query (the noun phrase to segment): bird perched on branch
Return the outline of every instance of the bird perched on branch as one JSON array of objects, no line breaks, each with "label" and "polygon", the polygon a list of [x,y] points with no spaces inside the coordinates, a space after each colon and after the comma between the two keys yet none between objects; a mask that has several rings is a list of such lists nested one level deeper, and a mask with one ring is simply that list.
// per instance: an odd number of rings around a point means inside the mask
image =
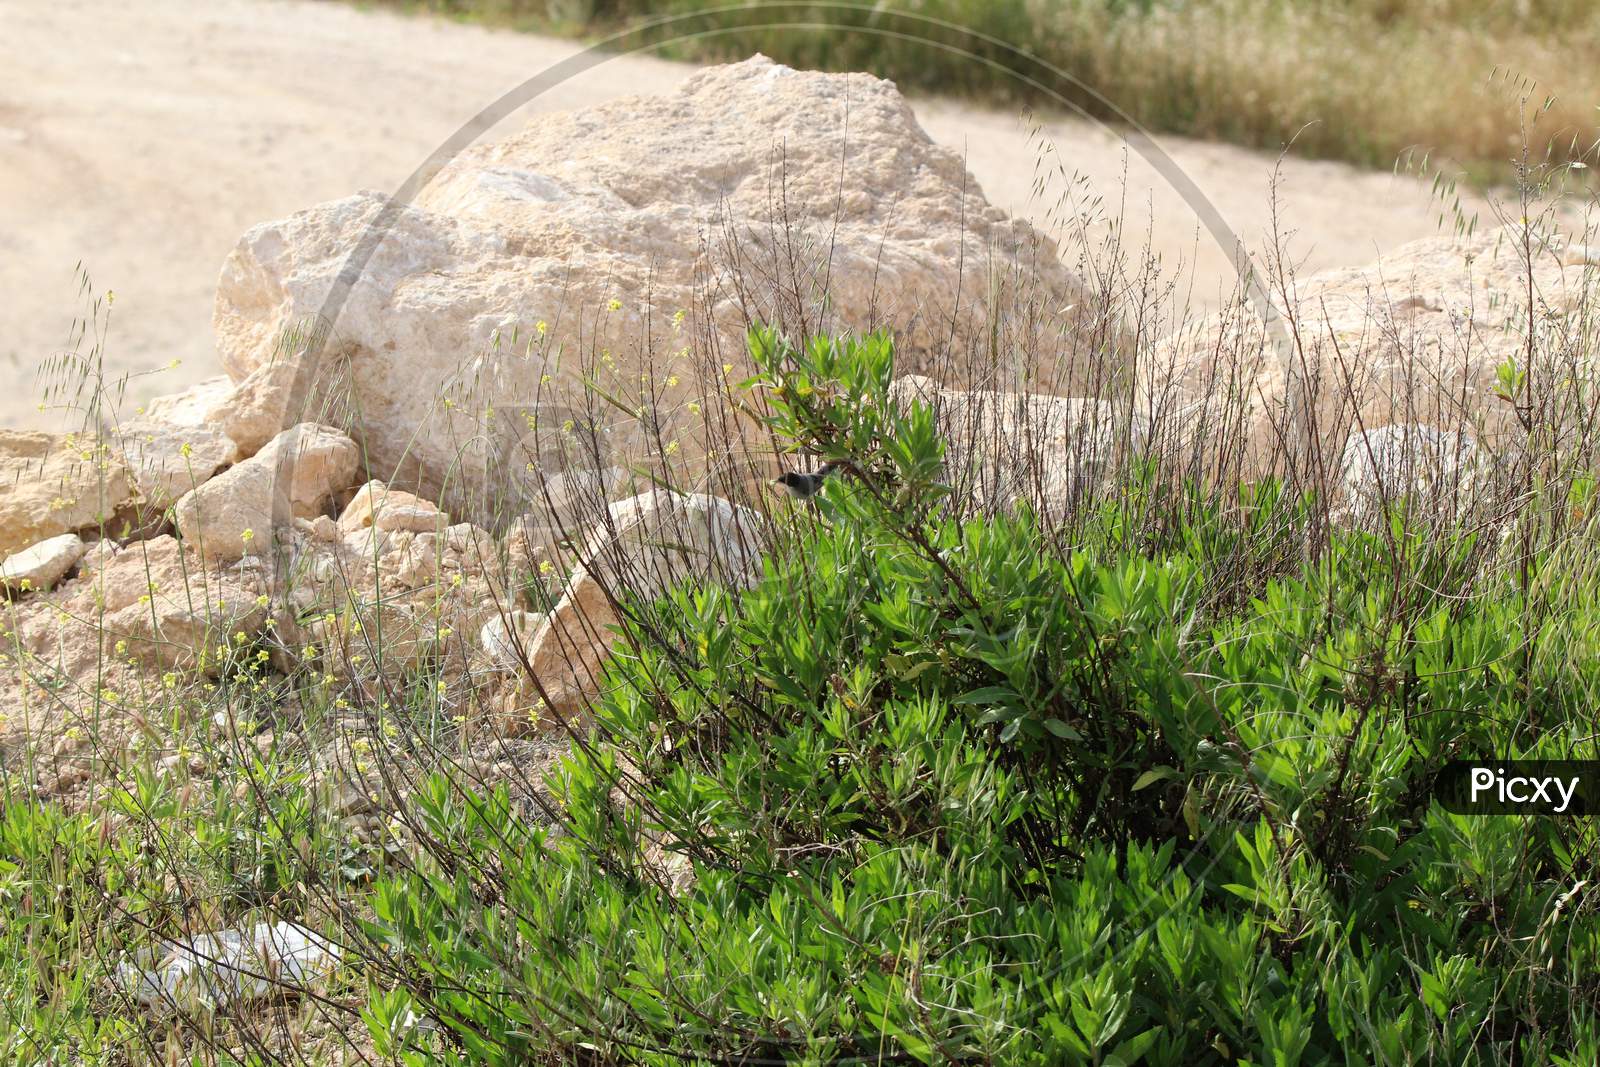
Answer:
[{"label": "bird perched on branch", "polygon": [[786,472],[774,479],[774,483],[782,486],[794,499],[807,500],[814,498],[821,488],[826,477],[839,468],[841,464],[834,462],[828,462],[814,472]]}]

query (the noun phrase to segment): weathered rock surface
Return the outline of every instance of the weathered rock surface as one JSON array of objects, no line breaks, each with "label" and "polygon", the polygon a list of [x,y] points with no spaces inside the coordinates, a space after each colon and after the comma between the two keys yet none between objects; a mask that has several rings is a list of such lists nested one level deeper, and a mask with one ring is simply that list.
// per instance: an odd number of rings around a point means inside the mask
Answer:
[{"label": "weathered rock surface", "polygon": [[47,539],[21,551],[6,556],[0,566],[0,586],[15,592],[48,590],[81,559],[85,551],[84,542],[75,534],[68,533]]},{"label": "weathered rock surface", "polygon": [[[22,602],[5,622],[15,628],[18,684],[10,696],[18,696],[30,685],[47,685],[59,702],[98,692],[97,677],[112,678],[135,661],[161,668],[195,669],[216,675],[245,643],[260,633],[268,620],[266,573],[249,561],[207,568],[199,554],[170,536],[161,536],[115,551],[98,542],[97,551],[85,556],[77,576],[43,596]],[[38,708],[59,715],[59,704],[41,699]]]},{"label": "weathered rock surface", "polygon": [[254,455],[287,426],[305,422],[344,425],[350,421],[342,388],[333,378],[315,372],[302,374],[303,365],[291,347],[264,362],[241,380],[235,388],[211,407],[210,416],[215,425],[238,444],[241,454]]},{"label": "weathered rock surface", "polygon": [[959,499],[970,500],[981,510],[1003,509],[1025,501],[1045,515],[1058,517],[1102,482],[1120,460],[1144,446],[1143,420],[1099,399],[945,388],[923,375],[906,375],[891,383],[890,398],[902,406],[916,399],[929,406],[946,445],[946,477]]},{"label": "weathered rock surface", "polygon": [[[1509,358],[1524,366],[1529,318],[1528,271],[1521,226],[1466,237],[1428,239],[1403,246],[1370,266],[1329,271],[1295,283],[1296,308],[1270,332],[1246,309],[1234,308],[1203,320],[1140,355],[1136,406],[1161,427],[1162,447],[1184,450],[1202,437],[1213,444],[1242,445],[1245,476],[1266,473],[1280,435],[1303,441],[1306,432],[1292,430],[1288,366],[1303,367],[1322,454],[1336,455],[1350,429],[1412,422],[1470,434],[1491,451],[1515,422],[1512,406],[1495,396],[1497,368]],[[1586,255],[1573,255],[1560,238],[1532,236],[1533,320],[1547,350],[1583,352],[1577,309],[1599,280]],[[1568,368],[1546,368],[1561,378]]]},{"label": "weathered rock surface", "polygon": [[565,718],[582,712],[598,694],[601,665],[618,636],[612,628],[621,623],[611,596],[624,590],[633,597],[647,599],[686,579],[709,580],[739,588],[753,583],[761,573],[761,550],[767,534],[766,520],[757,513],[717,497],[658,489],[612,504],[607,519],[588,534],[586,557],[570,574],[564,594],[530,638],[526,648],[530,669],[548,699],[533,696],[533,687],[524,685],[508,698],[524,705],[503,709],[509,722],[519,725],[534,715],[523,715],[525,707],[544,717],[552,712]]},{"label": "weathered rock surface", "polygon": [[95,618],[93,604],[103,606],[103,628],[109,640],[124,642],[132,654],[161,665],[186,668],[196,667],[208,674],[219,673],[241,644],[258,634],[269,619],[267,597],[268,575],[250,562],[208,567],[197,552],[170,536],[163,536],[125,548],[100,569],[97,582],[88,590],[75,590],[86,611],[77,618]]},{"label": "weathered rock surface", "polygon": [[532,638],[544,621],[542,614],[516,609],[502,613],[497,613],[482,626],[479,635],[479,645],[495,669],[513,673],[521,670],[523,657],[532,645]]},{"label": "weathered rock surface", "polygon": [[[287,427],[304,422],[341,423],[347,419],[347,411],[339,402],[340,392],[331,381],[314,375],[298,381],[299,363],[294,359],[292,345],[280,356],[274,352],[237,384],[225,375],[203,381],[180,393],[157,398],[148,403],[144,419],[179,428],[201,428],[231,440],[237,449],[229,461],[251,457]],[[322,398],[315,406],[304,401],[313,394]]]},{"label": "weathered rock surface", "polygon": [[[358,194],[249,230],[226,262],[217,293],[215,323],[219,354],[232,379],[244,382],[286,351],[280,336],[323,313],[333,318],[322,367],[347,388],[374,471],[475,519],[483,485],[525,466],[521,405],[572,401],[579,364],[637,396],[641,368],[655,370],[653,417],[668,418],[714,370],[695,365],[688,338],[718,333],[728,353],[741,353],[747,322],[757,318],[792,330],[895,326],[902,365],[912,369],[933,353],[980,353],[1012,317],[1035,325],[1075,313],[1082,290],[1046,238],[987,203],[956,154],[932,143],[893,84],[867,76],[801,72],[758,58],[694,74],[673,95],[625,100],[563,115],[546,115],[505,141],[472,148],[446,166],[409,207],[390,206],[377,194]],[[372,253],[346,291],[334,285],[356,247]],[[447,477],[473,506],[464,512],[438,493]]]},{"label": "weathered rock surface", "polygon": [[351,534],[370,528],[386,533],[405,531],[420,533],[442,530],[450,524],[448,516],[435,505],[413,494],[389,488],[384,482],[374,480],[359,488],[339,516],[337,526],[342,533]]},{"label": "weathered rock surface", "polygon": [[302,424],[281,432],[255,455],[186,494],[173,507],[178,530],[187,543],[200,547],[207,555],[219,560],[236,559],[248,553],[263,553],[272,542],[275,523],[285,523],[292,517],[307,517],[320,511],[334,494],[355,482],[361,458],[358,446],[341,432],[314,424]]},{"label": "weathered rock surface", "polygon": [[11,553],[64,533],[81,531],[111,520],[118,509],[132,501],[136,488],[127,466],[109,441],[99,440],[93,435],[62,435],[39,432],[0,430],[0,553]]},{"label": "weathered rock surface", "polygon": [[156,418],[146,418],[118,425],[117,438],[143,502],[152,508],[165,508],[189,491],[198,487],[238,458],[239,451],[235,442],[219,430],[206,425],[178,425]]},{"label": "weathered rock surface", "polygon": [[235,389],[234,383],[225,374],[200,381],[181,392],[154,398],[145,407],[141,415],[170,425],[182,427],[215,426],[215,408],[230,397]]}]

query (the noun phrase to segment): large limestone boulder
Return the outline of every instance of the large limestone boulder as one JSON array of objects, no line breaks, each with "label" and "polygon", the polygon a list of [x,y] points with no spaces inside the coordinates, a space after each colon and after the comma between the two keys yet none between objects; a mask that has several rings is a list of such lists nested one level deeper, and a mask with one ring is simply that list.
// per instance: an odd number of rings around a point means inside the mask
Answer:
[{"label": "large limestone boulder", "polygon": [[517,626],[504,626],[485,636],[486,647],[502,665],[526,663],[537,685],[525,678],[506,696],[512,705],[502,709],[510,725],[519,726],[538,719],[565,718],[582,712],[599,693],[601,669],[622,621],[613,598],[619,595],[645,602],[684,580],[712,581],[738,588],[753,584],[761,574],[761,550],[768,533],[765,519],[754,511],[714,496],[656,489],[611,505],[608,517],[588,534],[584,559],[569,575],[563,595],[530,634]]},{"label": "large limestone boulder", "polygon": [[[1139,356],[1135,405],[1158,430],[1158,447],[1185,454],[1195,448],[1232,450],[1245,477],[1283,471],[1281,441],[1301,449],[1314,440],[1322,457],[1337,458],[1350,431],[1396,424],[1423,424],[1445,433],[1466,432],[1493,452],[1517,426],[1514,406],[1498,397],[1497,369],[1510,358],[1525,371],[1530,319],[1539,351],[1554,354],[1559,364],[1532,368],[1535,388],[1553,388],[1569,422],[1576,414],[1577,394],[1560,383],[1573,381],[1569,358],[1587,359],[1580,308],[1599,280],[1592,251],[1553,235],[1526,234],[1520,225],[1470,236],[1427,239],[1405,245],[1369,266],[1328,271],[1294,283],[1295,306],[1269,330],[1247,306],[1228,308],[1181,331]],[[1291,366],[1305,389],[1289,389]]]},{"label": "large limestone boulder", "polygon": [[[539,118],[508,140],[474,147],[449,163],[409,206],[390,205],[380,194],[360,193],[249,230],[223,266],[214,312],[219,355],[231,378],[241,383],[269,372],[284,412],[276,427],[343,404],[377,474],[435,500],[463,517],[482,518],[537,451],[527,445],[526,407],[559,402],[587,411],[579,372],[601,381],[651,426],[624,448],[683,437],[687,455],[700,421],[682,411],[710,383],[721,383],[724,362],[742,363],[744,330],[753,319],[776,324],[790,333],[892,325],[907,369],[936,361],[956,370],[1024,327],[1046,337],[1062,319],[1081,314],[1082,290],[1047,238],[988,204],[958,155],[931,142],[892,83],[864,75],[801,72],[759,58],[694,74],[672,93]],[[588,455],[579,467],[605,467],[605,456]],[[306,386],[319,376],[339,397]],[[343,271],[349,291],[334,290]]]},{"label": "large limestone boulder", "polygon": [[201,549],[209,557],[223,561],[261,553],[272,543],[275,525],[285,525],[294,517],[309,517],[324,508],[335,493],[348,488],[355,481],[361,458],[358,446],[345,435],[329,427],[307,423],[283,431],[256,454],[182,496],[174,507],[176,525],[185,542]]},{"label": "large limestone boulder", "polygon": [[127,466],[110,441],[91,434],[53,434],[40,432],[0,430],[0,554],[12,553],[61,534],[80,531],[111,521],[119,509],[132,502],[136,488]]},{"label": "large limestone boulder", "polygon": [[902,407],[917,401],[929,407],[945,446],[945,477],[957,498],[985,511],[1005,509],[1025,502],[1045,517],[1060,518],[1110,476],[1120,462],[1145,447],[1145,433],[1142,418],[1103,399],[946,388],[924,375],[905,375],[891,383],[889,398]]}]

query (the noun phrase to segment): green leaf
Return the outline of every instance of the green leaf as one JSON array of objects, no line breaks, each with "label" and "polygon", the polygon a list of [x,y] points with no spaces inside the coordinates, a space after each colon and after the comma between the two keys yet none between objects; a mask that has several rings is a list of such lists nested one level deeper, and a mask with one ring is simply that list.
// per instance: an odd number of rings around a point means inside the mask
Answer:
[{"label": "green leaf", "polygon": [[1175,769],[1168,766],[1158,766],[1141,774],[1132,787],[1132,792],[1138,792],[1159,781],[1177,778],[1179,774]]},{"label": "green leaf", "polygon": [[972,690],[957,697],[953,702],[959,705],[975,705],[994,704],[1009,705],[1017,699],[1018,695],[1012,688],[1001,686],[988,686]]},{"label": "green leaf", "polygon": [[1198,807],[1195,797],[1195,793],[1193,788],[1186,793],[1182,807],[1182,813],[1191,837],[1198,838],[1200,834],[1200,827]]},{"label": "green leaf", "polygon": [[1157,1026],[1119,1043],[1102,1061],[1103,1067],[1132,1067],[1142,1059],[1164,1031],[1164,1027]]}]

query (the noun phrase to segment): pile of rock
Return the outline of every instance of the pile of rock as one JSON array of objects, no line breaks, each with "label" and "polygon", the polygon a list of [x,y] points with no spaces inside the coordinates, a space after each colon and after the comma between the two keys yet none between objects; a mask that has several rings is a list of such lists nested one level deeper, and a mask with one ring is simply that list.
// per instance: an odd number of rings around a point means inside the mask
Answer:
[{"label": "pile of rock", "polygon": [[[707,428],[690,407],[742,375],[745,332],[754,321],[800,333],[893,326],[902,368],[986,366],[994,338],[1021,326],[1058,337],[1089,302],[1048,238],[986,202],[958,155],[931,142],[892,83],[871,77],[797,71],[760,57],[694,74],[674,93],[546,116],[506,140],[471,148],[453,160],[406,206],[366,192],[252,228],[229,256],[218,286],[215,319],[219,354],[235,388],[216,405],[216,422],[248,449],[293,421],[331,422],[328,410],[360,412],[348,427],[376,475],[427,494],[471,521],[494,525],[490,500],[530,496],[518,480],[541,447],[529,443],[529,412],[565,406],[594,418],[538,418],[549,428],[575,421],[588,430],[586,467],[604,466],[600,443],[635,462],[658,444],[689,454],[728,446],[729,427]],[[246,406],[265,424],[248,438],[235,429]],[[622,404],[595,405],[584,380],[597,381]],[[1086,357],[1061,380],[1104,371]]]},{"label": "pile of rock", "polygon": [[190,671],[215,678],[265,660],[280,670],[305,661],[348,684],[391,684],[426,662],[439,666],[448,692],[470,702],[486,683],[512,719],[582,710],[618,620],[609,593],[622,585],[648,593],[685,574],[745,581],[754,573],[763,520],[712,495],[672,493],[627,473],[738,446],[738,426],[712,429],[697,414],[707,397],[738,378],[745,330],[756,320],[797,332],[894,327],[903,366],[981,360],[1000,329],[1072,321],[1085,295],[1046,237],[988,204],[957,155],[931,142],[891,83],[867,76],[799,72],[759,57],[692,75],[676,93],[546,117],[506,140],[463,152],[408,206],[365,192],[251,229],[228,258],[219,281],[214,320],[225,376],[150,403],[131,420],[90,435],[0,434],[0,581],[9,596],[7,657],[14,672],[0,737],[45,719],[62,723],[67,694],[93,701],[108,668],[140,688],[139,672]]},{"label": "pile of rock", "polygon": [[[450,515],[419,495],[366,478],[357,444],[334,428],[304,423],[279,433],[253,454],[194,483],[170,504],[171,523],[119,538],[116,515],[149,502],[129,475],[128,455],[110,446],[77,452],[91,458],[68,463],[66,441],[25,434],[14,450],[38,461],[0,488],[0,508],[25,518],[16,528],[45,538],[8,554],[0,568],[11,594],[3,655],[15,676],[0,714],[0,740],[68,730],[78,706],[104,701],[117,689],[159,693],[174,673],[215,678],[302,669],[372,692],[415,682],[425,664],[442,697],[464,712],[491,705],[519,731],[556,722],[551,713],[578,714],[595,697],[599,664],[618,621],[609,598],[624,588],[646,597],[689,575],[745,583],[758,569],[762,519],[717,497],[658,489],[616,500],[633,488],[618,469],[568,472],[548,486],[539,507],[501,536]],[[149,437],[170,444],[176,427],[148,423],[143,454],[159,454]],[[169,477],[153,483],[160,499],[172,499]],[[192,457],[194,450],[162,445],[172,455]]]}]

